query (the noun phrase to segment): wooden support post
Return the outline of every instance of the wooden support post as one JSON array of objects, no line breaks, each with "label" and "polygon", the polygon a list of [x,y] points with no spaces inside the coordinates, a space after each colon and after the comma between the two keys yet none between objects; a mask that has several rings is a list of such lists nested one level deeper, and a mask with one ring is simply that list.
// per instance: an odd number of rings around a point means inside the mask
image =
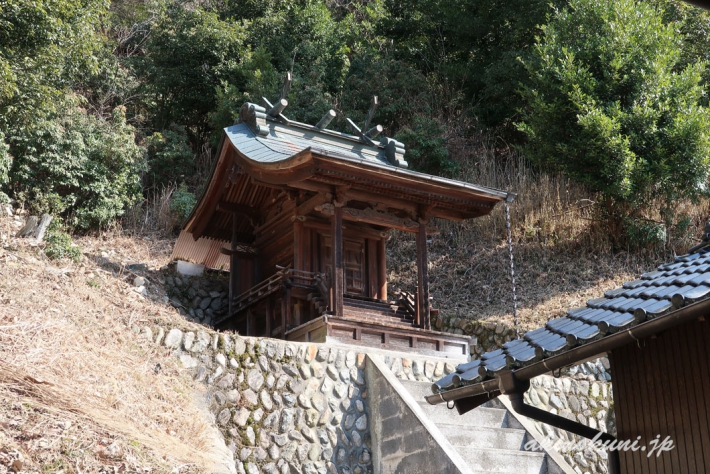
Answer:
[{"label": "wooden support post", "polygon": [[377,256],[378,264],[377,262],[378,278],[378,292],[377,297],[383,300],[387,300],[387,281],[386,258],[386,248],[385,250],[386,239],[384,237],[378,241]]},{"label": "wooden support post", "polygon": [[287,290],[288,289],[284,288],[282,293],[281,316],[281,323],[282,337],[285,341],[286,337],[287,317]]},{"label": "wooden support post", "polygon": [[293,224],[293,249],[294,253],[293,260],[293,268],[296,270],[304,270],[304,259],[303,236],[304,230],[303,221],[296,219]]},{"label": "wooden support post", "polygon": [[[419,296],[419,292],[418,288],[415,288],[414,295],[414,308],[415,312],[414,317],[414,321],[417,326],[422,327],[421,306]],[[419,260],[417,255],[417,268],[419,265]]]},{"label": "wooden support post", "polygon": [[418,292],[417,304],[419,308],[420,322],[422,329],[431,330],[430,315],[429,292],[428,263],[426,240],[427,236],[426,231],[426,222],[422,219],[419,226],[419,231],[417,234],[417,259],[418,281]]},{"label": "wooden support post", "polygon": [[255,325],[254,316],[251,310],[247,310],[247,336],[254,336],[255,329]]},{"label": "wooden support post", "polygon": [[302,259],[303,269],[305,271],[313,271],[313,266],[312,262],[314,253],[313,254],[312,233],[311,229],[304,226],[302,235],[303,243],[304,254]]},{"label": "wooden support post", "polygon": [[335,205],[334,212],[332,220],[333,256],[332,262],[333,266],[333,279],[332,283],[333,295],[333,304],[332,309],[335,316],[339,317],[343,317],[344,291],[344,275],[343,252],[343,230],[342,221],[343,213],[342,206]]},{"label": "wooden support post", "polygon": [[229,289],[229,317],[233,316],[233,308],[234,300],[238,294],[238,273],[239,271],[237,267],[238,263],[238,255],[236,254],[238,242],[237,240],[238,224],[238,217],[235,212],[232,216],[232,231],[231,248],[232,252],[230,255],[230,266]]},{"label": "wooden support post", "polygon": [[295,326],[292,311],[293,307],[291,295],[291,289],[287,286],[285,292],[286,308],[286,312],[285,319],[288,325],[289,323],[292,327]]},{"label": "wooden support post", "polygon": [[377,240],[368,238],[366,241],[367,255],[366,262],[368,289],[368,296],[372,298],[378,298],[378,289],[379,291],[378,279]]},{"label": "wooden support post", "polygon": [[266,302],[266,337],[272,337],[272,324],[274,312],[274,303],[272,298],[268,298]]}]

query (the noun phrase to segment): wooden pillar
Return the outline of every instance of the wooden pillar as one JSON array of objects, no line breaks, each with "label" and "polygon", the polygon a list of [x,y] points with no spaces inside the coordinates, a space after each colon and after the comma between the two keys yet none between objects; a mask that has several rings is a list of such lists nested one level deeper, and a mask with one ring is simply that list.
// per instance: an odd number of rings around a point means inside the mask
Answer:
[{"label": "wooden pillar", "polygon": [[236,253],[237,247],[237,231],[238,227],[237,214],[233,213],[232,216],[232,234],[231,243],[230,266],[229,289],[229,317],[233,316],[233,310],[234,300],[238,295],[237,290],[238,292],[238,257]]},{"label": "wooden pillar", "polygon": [[332,309],[335,316],[343,317],[344,276],[343,251],[343,228],[342,224],[343,218],[343,213],[342,206],[336,202],[334,208],[334,214],[332,220],[332,241],[333,256],[332,260],[333,270],[333,279],[332,283],[333,299],[333,305]]},{"label": "wooden pillar", "polygon": [[302,264],[303,265],[302,270],[310,272],[313,271],[312,258],[313,258],[312,243],[312,234],[311,229],[303,228],[302,233],[303,246],[302,244],[303,251]]},{"label": "wooden pillar", "polygon": [[287,290],[288,289],[284,288],[282,293],[281,316],[281,323],[282,339],[286,339],[287,315],[287,307],[288,303],[287,299]]},{"label": "wooden pillar", "polygon": [[303,221],[298,219],[300,216],[296,216],[293,226],[293,249],[294,253],[293,262],[293,268],[296,270],[304,270],[304,262],[305,257],[304,253],[303,236],[304,230]]},{"label": "wooden pillar", "polygon": [[423,329],[431,329],[430,316],[429,293],[428,264],[426,241],[427,236],[426,231],[426,221],[420,220],[419,229],[417,235],[417,262],[418,278],[417,299],[418,313],[420,316],[420,323]]},{"label": "wooden pillar", "polygon": [[378,298],[383,300],[387,300],[387,281],[386,258],[386,251],[385,247],[386,243],[386,238],[383,238],[378,241],[377,256],[378,264],[377,262],[378,276]]},{"label": "wooden pillar", "polygon": [[287,325],[290,324],[293,326],[295,326],[292,313],[293,305],[291,291],[290,287],[286,287],[285,291],[286,311],[285,319]]},{"label": "wooden pillar", "polygon": [[255,329],[255,325],[254,316],[251,310],[247,310],[247,336],[254,336]]},{"label": "wooden pillar", "polygon": [[272,298],[268,298],[266,302],[266,337],[272,337],[272,324],[274,313],[274,302]]},{"label": "wooden pillar", "polygon": [[374,298],[378,298],[379,287],[378,280],[378,276],[377,241],[376,239],[368,238],[366,242],[367,255],[366,262],[368,290],[367,296]]}]

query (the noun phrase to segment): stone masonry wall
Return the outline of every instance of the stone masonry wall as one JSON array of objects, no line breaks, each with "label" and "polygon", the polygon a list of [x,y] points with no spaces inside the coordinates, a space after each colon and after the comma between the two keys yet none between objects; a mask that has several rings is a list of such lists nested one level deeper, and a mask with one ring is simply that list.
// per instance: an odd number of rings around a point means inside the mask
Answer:
[{"label": "stone masonry wall", "polygon": [[228,307],[228,277],[217,272],[210,272],[202,276],[196,277],[189,277],[184,275],[174,274],[167,275],[165,279],[165,288],[171,305],[178,309],[181,314],[194,322],[211,325],[213,320],[226,314]]},{"label": "stone masonry wall", "polygon": [[245,337],[202,330],[195,332],[158,328],[137,328],[145,337],[174,351],[184,367],[193,371],[195,379],[207,385],[207,402],[230,450],[234,453],[236,472],[243,473],[323,474],[330,473],[364,474],[372,472],[367,388],[364,377],[364,354],[342,349]]},{"label": "stone masonry wall", "polygon": [[[245,337],[208,330],[187,331],[175,328],[133,326],[133,330],[156,343],[169,348],[185,368],[191,370],[196,380],[206,385],[207,402],[228,447],[234,454],[237,473],[326,474],[360,474],[373,473],[370,427],[369,394],[364,372],[365,353],[353,348],[297,343],[277,340]],[[401,378],[426,381],[455,370],[455,364],[426,360],[415,355],[413,359],[405,357],[389,357],[388,362],[395,365]]]},{"label": "stone masonry wall", "polygon": [[[227,443],[234,453],[237,472],[372,473],[367,387],[363,374],[364,353],[356,349],[336,348],[223,334],[213,331],[185,331],[143,327],[140,331],[147,337],[172,349],[185,367],[193,371],[196,378],[208,386],[208,401]],[[527,403],[605,431],[615,433],[611,384],[608,359],[602,358],[563,371],[560,377],[542,376],[531,381],[531,388],[525,397]],[[226,309],[227,279],[216,273],[193,278],[174,274],[166,277],[166,288],[172,305],[190,320],[208,325]],[[500,324],[461,320],[443,321],[439,318],[435,323],[440,330],[474,335],[472,358],[515,338],[515,331]],[[400,379],[432,382],[455,370],[457,363],[392,353],[384,356],[385,365]],[[606,453],[587,449],[563,452],[565,459],[580,473],[606,473]],[[543,435],[553,441],[573,441],[577,437],[538,422],[534,426]]]},{"label": "stone masonry wall", "polygon": [[[613,392],[609,370],[609,360],[605,357],[570,368],[559,377],[544,375],[531,379],[531,387],[525,395],[525,402],[529,404],[578,422],[595,429],[615,435],[616,429],[613,407]],[[607,473],[607,451],[587,447],[586,449],[566,449],[560,450],[566,460],[579,474],[588,473]],[[535,428],[552,442],[576,443],[582,439],[578,436],[536,421]]]}]

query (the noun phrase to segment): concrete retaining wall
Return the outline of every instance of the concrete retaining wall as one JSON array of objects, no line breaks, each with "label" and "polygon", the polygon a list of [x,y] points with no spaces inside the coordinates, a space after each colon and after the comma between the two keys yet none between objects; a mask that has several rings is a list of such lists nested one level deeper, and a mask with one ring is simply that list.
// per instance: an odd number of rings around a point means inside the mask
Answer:
[{"label": "concrete retaining wall", "polygon": [[367,356],[365,365],[366,377],[369,382],[371,412],[376,413],[372,418],[371,434],[374,472],[381,474],[428,474],[438,472],[454,474],[467,474],[471,472],[461,457],[422,411],[418,404],[377,355],[373,357]]}]

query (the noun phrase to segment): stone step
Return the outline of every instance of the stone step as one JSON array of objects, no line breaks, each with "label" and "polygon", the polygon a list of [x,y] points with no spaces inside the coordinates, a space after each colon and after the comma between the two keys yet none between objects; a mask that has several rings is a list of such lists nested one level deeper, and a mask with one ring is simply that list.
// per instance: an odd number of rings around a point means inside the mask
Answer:
[{"label": "stone step", "polygon": [[[433,394],[431,388],[433,384],[428,382],[423,382],[407,380],[399,380],[402,384],[413,397],[419,402],[424,401],[426,397]],[[485,407],[490,407],[491,402],[487,402],[481,406]],[[504,409],[500,403],[498,406],[493,406],[493,408],[499,408]],[[442,402],[441,406],[445,406]],[[495,402],[495,399],[492,401]]]},{"label": "stone step", "polygon": [[459,415],[456,409],[448,409],[445,404],[431,405],[425,401],[424,397],[432,394],[431,389],[431,384],[426,382],[418,382],[414,381],[400,380],[402,384],[418,403],[428,417],[436,423],[444,423],[459,426],[484,426],[494,428],[507,427],[506,423],[507,413],[505,409],[483,407],[479,407],[463,415]]},{"label": "stone step", "polygon": [[468,446],[474,448],[493,448],[498,449],[521,450],[525,444],[526,438],[526,430],[507,428],[492,428],[483,426],[479,426],[466,428],[456,425],[445,423],[439,423],[437,420],[436,425],[445,437],[450,441],[452,445],[461,447]]},{"label": "stone step", "polygon": [[424,401],[418,403],[428,417],[437,424],[441,423],[458,426],[466,427],[471,426],[496,428],[507,427],[507,411],[500,409],[483,407],[479,407],[460,416],[455,408],[450,410],[444,405],[439,405],[433,406]]},{"label": "stone step", "polygon": [[547,471],[547,465],[546,458],[544,453],[503,449],[481,448],[473,448],[469,446],[454,446],[463,459],[474,472],[499,473],[524,474],[545,474]]},{"label": "stone step", "polygon": [[431,383],[399,380],[402,384],[417,401],[428,418],[433,421],[442,433],[461,455],[474,474],[493,473],[528,474],[547,474],[547,461],[544,453],[522,451],[527,435],[524,429],[508,428],[508,412],[503,408],[495,408],[488,406],[481,406],[460,416],[456,409],[448,409],[445,404],[431,405],[424,398],[432,394]]}]

